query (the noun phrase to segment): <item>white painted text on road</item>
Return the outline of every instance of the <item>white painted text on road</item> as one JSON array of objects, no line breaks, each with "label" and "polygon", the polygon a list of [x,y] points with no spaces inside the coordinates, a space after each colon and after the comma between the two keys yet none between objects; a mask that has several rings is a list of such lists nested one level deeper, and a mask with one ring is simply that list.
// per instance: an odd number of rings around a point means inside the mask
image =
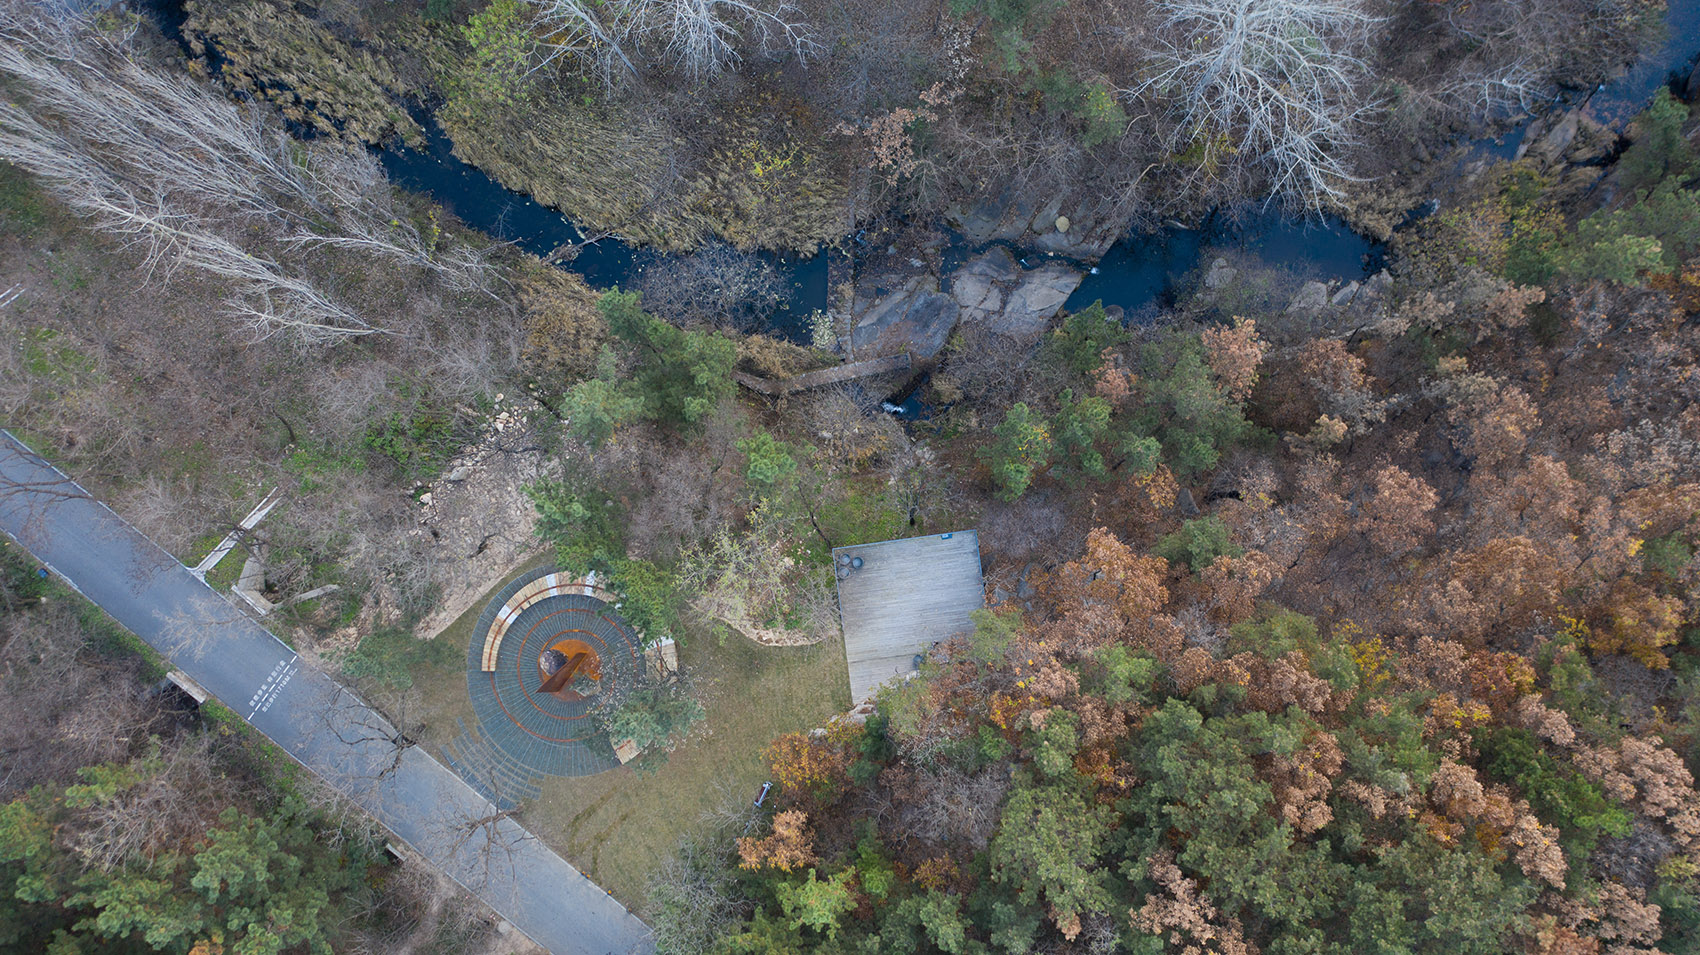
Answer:
[{"label": "white painted text on road", "polygon": [[262,683],[250,700],[251,711],[248,716],[250,720],[258,713],[267,711],[276,699],[279,693],[290,680],[298,668],[296,664],[298,657],[292,657],[287,661],[280,661]]}]

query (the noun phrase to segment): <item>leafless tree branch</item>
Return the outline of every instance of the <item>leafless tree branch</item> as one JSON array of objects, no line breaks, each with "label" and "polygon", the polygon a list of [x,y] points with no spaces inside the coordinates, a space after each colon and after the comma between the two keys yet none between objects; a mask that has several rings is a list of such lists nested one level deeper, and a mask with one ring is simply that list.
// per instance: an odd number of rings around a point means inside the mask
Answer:
[{"label": "leafless tree branch", "polygon": [[1369,68],[1362,56],[1373,27],[1381,21],[1363,9],[1358,0],[1162,0],[1157,4],[1164,16],[1164,38],[1155,55],[1158,70],[1130,91],[1133,96],[1156,94],[1176,113],[1175,149],[1202,148],[1201,166],[1222,162],[1239,153],[1267,170],[1273,195],[1292,197],[1315,209],[1341,195],[1341,183],[1353,178],[1339,157],[1341,148],[1357,141],[1358,128],[1375,108],[1363,92]]}]

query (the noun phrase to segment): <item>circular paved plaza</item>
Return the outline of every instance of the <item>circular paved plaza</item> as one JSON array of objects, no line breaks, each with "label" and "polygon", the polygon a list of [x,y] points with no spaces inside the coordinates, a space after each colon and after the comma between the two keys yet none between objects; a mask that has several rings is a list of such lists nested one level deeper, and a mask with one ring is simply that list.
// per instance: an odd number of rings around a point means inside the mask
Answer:
[{"label": "circular paved plaza", "polygon": [[522,575],[498,592],[481,615],[468,650],[467,686],[478,723],[479,736],[513,763],[536,774],[564,776],[592,775],[619,765],[609,741],[591,713],[598,702],[617,698],[638,677],[639,638],[606,601],[584,593],[588,588],[578,578],[545,568]]}]

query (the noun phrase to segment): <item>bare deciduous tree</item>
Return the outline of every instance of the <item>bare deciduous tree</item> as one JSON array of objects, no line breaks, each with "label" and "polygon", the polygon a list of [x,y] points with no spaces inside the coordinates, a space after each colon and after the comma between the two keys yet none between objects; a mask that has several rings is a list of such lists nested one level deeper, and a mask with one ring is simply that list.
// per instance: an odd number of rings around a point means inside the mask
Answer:
[{"label": "bare deciduous tree", "polygon": [[335,742],[359,751],[362,759],[345,761],[345,765],[357,768],[332,781],[338,789],[369,801],[381,783],[399,770],[406,752],[418,744],[426,729],[422,696],[415,690],[389,690],[376,686],[365,687],[369,691],[375,691],[376,706],[364,700],[352,690],[333,680],[326,680],[321,701],[306,710],[303,716],[309,737]]},{"label": "bare deciduous tree", "polygon": [[609,4],[593,0],[529,0],[534,12],[543,55],[539,66],[544,66],[564,56],[595,64],[600,70],[606,82],[611,82],[619,68],[634,74],[637,68],[627,50],[630,40],[630,28],[622,4]]},{"label": "bare deciduous tree", "polygon": [[644,24],[648,32],[666,38],[666,55],[680,71],[695,79],[711,77],[735,67],[742,58],[737,46],[747,33],[753,35],[763,49],[780,48],[805,59],[815,51],[815,41],[791,4],[782,2],[768,9],[747,0],[625,0],[637,22]]},{"label": "bare deciduous tree", "polygon": [[740,252],[726,245],[715,244],[685,257],[652,257],[638,277],[637,288],[644,294],[643,305],[655,314],[681,324],[704,322],[742,332],[753,331],[780,303],[785,289],[776,268],[756,255]]},{"label": "bare deciduous tree", "polygon": [[122,760],[147,738],[159,713],[156,702],[134,691],[131,675],[121,666],[91,662],[85,655],[84,629],[73,601],[50,597],[26,602],[0,592],[0,753],[0,800],[8,799],[38,784],[72,775],[79,766]]},{"label": "bare deciduous tree", "polygon": [[694,80],[711,78],[737,66],[743,57],[739,46],[751,38],[763,49],[781,49],[804,59],[814,54],[817,42],[788,1],[766,6],[743,0],[530,0],[542,33],[543,65],[565,55],[595,64],[609,81],[622,66],[627,73],[636,73],[642,47],[658,47],[669,64]]},{"label": "bare deciduous tree", "polygon": [[350,252],[419,265],[463,290],[483,286],[484,263],[476,250],[441,256],[405,216],[392,209],[387,181],[371,156],[328,141],[305,144],[295,141],[267,114],[231,104],[203,83],[168,74],[137,56],[125,38],[114,38],[75,18],[59,17],[15,1],[0,5],[0,75],[9,78],[16,99],[0,105],[0,158],[36,174],[66,204],[145,252],[144,279],[167,278],[182,265],[229,280],[235,289],[228,306],[261,337],[287,330],[308,341],[331,340],[381,331],[307,278],[302,256]]},{"label": "bare deciduous tree", "polygon": [[708,807],[699,819],[699,827],[683,836],[674,853],[653,870],[647,886],[649,917],[660,950],[684,953],[709,952],[723,938],[735,932],[750,908],[736,877],[734,843],[737,836],[749,836],[765,816],[742,790],[735,792],[722,780],[715,783],[714,793],[703,800]]},{"label": "bare deciduous tree", "polygon": [[1175,113],[1176,150],[1202,149],[1201,169],[1226,162],[1239,153],[1266,169],[1273,194],[1294,198],[1314,208],[1340,195],[1340,183],[1352,177],[1339,158],[1340,149],[1356,140],[1359,126],[1374,107],[1363,91],[1369,68],[1361,55],[1378,20],[1356,0],[1160,0],[1165,29],[1162,47],[1156,51],[1157,71],[1131,91],[1135,96],[1154,92],[1166,99]]},{"label": "bare deciduous tree", "polygon": [[157,749],[130,767],[139,776],[133,785],[121,788],[108,799],[94,800],[79,814],[70,843],[89,864],[108,870],[173,849],[204,833],[207,825],[203,807],[237,800],[237,787],[215,764],[210,736],[201,735],[182,738],[173,745]]},{"label": "bare deciduous tree", "polygon": [[[521,879],[522,858],[527,848],[537,837],[515,822],[519,807],[505,809],[468,790],[452,798],[448,812],[438,814],[427,837],[444,853],[455,861],[446,867],[462,885],[474,892],[501,885],[516,885]],[[493,778],[484,781],[491,791],[501,795],[499,781]]]}]

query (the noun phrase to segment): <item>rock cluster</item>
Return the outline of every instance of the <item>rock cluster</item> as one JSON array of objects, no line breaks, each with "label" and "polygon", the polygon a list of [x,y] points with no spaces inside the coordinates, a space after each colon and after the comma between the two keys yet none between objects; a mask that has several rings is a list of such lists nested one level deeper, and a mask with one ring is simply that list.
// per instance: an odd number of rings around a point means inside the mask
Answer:
[{"label": "rock cluster", "polygon": [[1125,219],[1092,208],[1077,197],[1054,196],[1046,199],[1018,195],[987,197],[981,201],[956,207],[947,213],[948,220],[968,241],[976,245],[1005,242],[1018,246],[1089,261],[1099,259],[1118,238]]},{"label": "rock cluster", "polygon": [[1314,313],[1331,308],[1364,307],[1384,300],[1392,281],[1391,275],[1384,269],[1364,281],[1347,281],[1343,283],[1330,283],[1319,281],[1307,281],[1299,290],[1285,310],[1289,313]]},{"label": "rock cluster", "polygon": [[851,333],[851,344],[858,358],[870,358],[907,349],[919,361],[937,356],[959,322],[984,327],[1003,335],[1020,338],[1034,338],[1042,332],[1082,280],[1082,272],[1053,261],[1024,270],[1009,250],[1000,246],[983,252],[947,276],[949,291],[941,291],[939,279],[930,275],[913,277],[894,290],[882,290],[857,304],[857,317]]}]

